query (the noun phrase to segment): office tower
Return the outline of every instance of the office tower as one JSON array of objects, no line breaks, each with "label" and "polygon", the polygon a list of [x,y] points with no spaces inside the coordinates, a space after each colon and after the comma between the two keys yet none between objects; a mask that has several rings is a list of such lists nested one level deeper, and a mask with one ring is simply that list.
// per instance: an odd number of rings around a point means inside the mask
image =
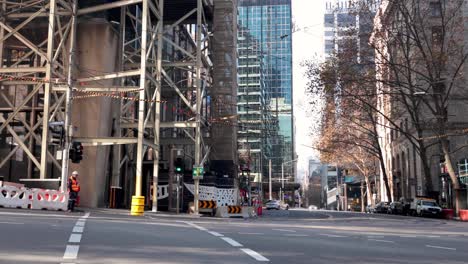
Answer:
[{"label": "office tower", "polygon": [[[295,165],[293,161],[295,157],[294,142],[292,76],[292,39],[291,0],[240,0],[238,10],[239,15],[238,19],[239,29],[238,35],[239,73],[238,108],[240,117],[238,138],[240,158],[248,161],[254,182],[264,182],[264,194],[268,187],[269,160],[272,160],[272,175],[274,183],[273,192],[279,193],[282,170],[285,179],[292,184],[294,180]],[[288,183],[284,186],[287,190]]]}]

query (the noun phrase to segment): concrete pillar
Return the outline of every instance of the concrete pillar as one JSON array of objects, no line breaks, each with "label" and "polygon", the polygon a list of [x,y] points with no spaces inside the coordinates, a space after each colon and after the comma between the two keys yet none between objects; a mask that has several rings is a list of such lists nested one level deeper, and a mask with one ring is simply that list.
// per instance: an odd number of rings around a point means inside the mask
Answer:
[{"label": "concrete pillar", "polygon": [[[217,100],[212,103],[212,117],[216,118],[228,116],[236,114],[237,110],[237,66],[236,62],[237,18],[237,0],[215,0],[214,18],[213,29],[214,34],[213,39],[213,52],[214,62],[213,73],[214,83],[210,93]],[[212,144],[211,160],[220,160],[233,161],[235,169],[237,166],[237,137],[236,118],[230,118],[230,124],[213,123],[211,136]],[[234,168],[233,175],[237,174]]]},{"label": "concrete pillar", "polygon": [[[112,29],[109,23],[103,19],[95,18],[88,18],[85,20],[79,21],[77,33],[77,51],[76,55],[77,71],[78,78],[84,77],[97,76],[116,71],[118,63],[118,33]],[[99,207],[104,205],[105,200],[106,188],[108,188],[107,179],[110,175],[108,171],[109,159],[109,152],[110,148],[102,146],[97,147],[85,146],[84,151],[83,159],[80,164],[75,164],[71,163],[70,172],[74,170],[78,170],[80,174],[79,180],[81,184],[81,206],[88,207]],[[75,128],[74,133],[74,137],[107,137],[111,136],[112,126],[112,113],[114,109],[118,109],[118,100],[114,100],[106,97],[94,97],[90,98],[73,100],[72,117],[72,124]],[[103,86],[117,84],[117,82],[112,80],[89,83],[86,85]]]}]

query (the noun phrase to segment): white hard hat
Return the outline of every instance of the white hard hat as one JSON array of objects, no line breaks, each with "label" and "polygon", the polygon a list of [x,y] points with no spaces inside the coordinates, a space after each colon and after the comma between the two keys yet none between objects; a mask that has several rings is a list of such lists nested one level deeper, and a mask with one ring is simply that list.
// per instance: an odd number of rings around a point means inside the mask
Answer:
[{"label": "white hard hat", "polygon": [[78,175],[79,174],[78,171],[74,171],[73,170],[72,175]]}]

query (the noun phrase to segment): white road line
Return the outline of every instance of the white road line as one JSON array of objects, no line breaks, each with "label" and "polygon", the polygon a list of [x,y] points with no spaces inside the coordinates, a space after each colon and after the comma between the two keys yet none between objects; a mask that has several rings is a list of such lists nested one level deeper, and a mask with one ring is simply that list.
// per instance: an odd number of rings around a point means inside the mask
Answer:
[{"label": "white road line", "polygon": [[271,229],[275,231],[290,232],[297,232],[295,230],[281,229]]},{"label": "white road line", "polygon": [[452,248],[437,246],[430,245],[426,245],[426,247],[432,248],[443,249],[450,250],[454,250],[455,252],[456,248]]},{"label": "white road line", "polygon": [[401,235],[398,237],[407,238],[415,238],[418,236],[414,235]]},{"label": "white road line", "polygon": [[23,225],[24,223],[10,222],[0,222],[0,224],[6,224],[19,225]]},{"label": "white road line", "polygon": [[76,226],[74,227],[72,232],[75,233],[82,233],[84,228],[85,227]]},{"label": "white road line", "polygon": [[[79,242],[80,244],[82,238],[82,234],[75,234],[78,233],[83,233],[86,220],[89,216],[90,214],[88,211],[84,216],[80,217],[73,228],[72,233],[70,236],[68,243],[78,243],[74,245],[67,245],[65,251],[63,258],[64,259],[77,259],[78,254],[79,250]],[[66,263],[69,264],[75,264],[73,263]]]},{"label": "white road line", "polygon": [[218,237],[222,237],[225,235],[220,234],[220,233],[212,231],[208,231],[208,233],[212,234],[214,236]]},{"label": "white road line", "polygon": [[85,226],[85,221],[79,220],[81,221],[77,221],[75,225],[76,226]]},{"label": "white road line", "polygon": [[258,261],[268,261],[270,260],[266,258],[260,254],[250,249],[246,248],[242,248],[241,250],[245,253],[252,257]]},{"label": "white road line", "polygon": [[190,222],[187,222],[187,224],[198,229],[202,231],[207,231],[208,233],[208,230],[206,228],[202,227]]},{"label": "white road line", "polygon": [[348,237],[346,236],[339,235],[327,234],[321,234],[323,233],[320,234],[318,235],[330,237],[341,238]]},{"label": "white road line", "polygon": [[434,235],[429,235],[426,237],[431,238],[439,238],[442,236]]},{"label": "white road line", "polygon": [[393,241],[386,240],[372,239],[367,239],[370,241],[380,242],[387,243],[396,243]]},{"label": "white road line", "polygon": [[79,248],[79,246],[77,245],[67,245],[63,258],[66,259],[76,259],[78,254]]},{"label": "white road line", "polygon": [[240,232],[237,234],[244,235],[264,235],[264,233],[252,233],[244,232]]},{"label": "white road line", "polygon": [[308,235],[300,234],[286,234],[283,236],[296,237],[308,237]]},{"label": "white road line", "polygon": [[230,238],[226,237],[219,237],[228,243],[232,246],[237,247],[242,247],[242,244],[241,244],[234,240]]},{"label": "white road line", "polygon": [[80,243],[82,236],[81,234],[71,234],[70,238],[69,239],[69,243]]}]

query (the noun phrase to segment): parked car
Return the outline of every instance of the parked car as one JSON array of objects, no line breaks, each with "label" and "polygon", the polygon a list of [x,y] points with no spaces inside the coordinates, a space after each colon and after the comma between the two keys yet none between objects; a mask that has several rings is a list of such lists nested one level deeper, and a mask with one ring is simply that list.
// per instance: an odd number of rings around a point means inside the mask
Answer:
[{"label": "parked car", "polygon": [[442,212],[442,208],[438,205],[434,199],[422,197],[416,197],[411,205],[411,210],[413,214],[413,215],[424,216],[426,215],[438,217],[440,216]]},{"label": "parked car", "polygon": [[388,213],[389,209],[389,203],[387,202],[379,202],[375,207],[375,212],[378,213]]},{"label": "parked car", "polygon": [[310,205],[308,208],[309,211],[318,210],[318,207],[314,205]]},{"label": "parked car", "polygon": [[266,209],[268,210],[272,209],[281,210],[288,210],[290,206],[282,201],[276,200],[271,200],[266,203]]},{"label": "parked car", "polygon": [[403,214],[404,208],[404,204],[398,201],[399,202],[394,202],[390,203],[388,210],[388,213],[393,214]]},{"label": "parked car", "polygon": [[375,207],[370,204],[366,206],[365,211],[367,213],[375,213]]},{"label": "parked car", "polygon": [[411,204],[413,201],[413,199],[400,198],[399,202],[402,204],[402,215],[410,215],[411,211]]}]

